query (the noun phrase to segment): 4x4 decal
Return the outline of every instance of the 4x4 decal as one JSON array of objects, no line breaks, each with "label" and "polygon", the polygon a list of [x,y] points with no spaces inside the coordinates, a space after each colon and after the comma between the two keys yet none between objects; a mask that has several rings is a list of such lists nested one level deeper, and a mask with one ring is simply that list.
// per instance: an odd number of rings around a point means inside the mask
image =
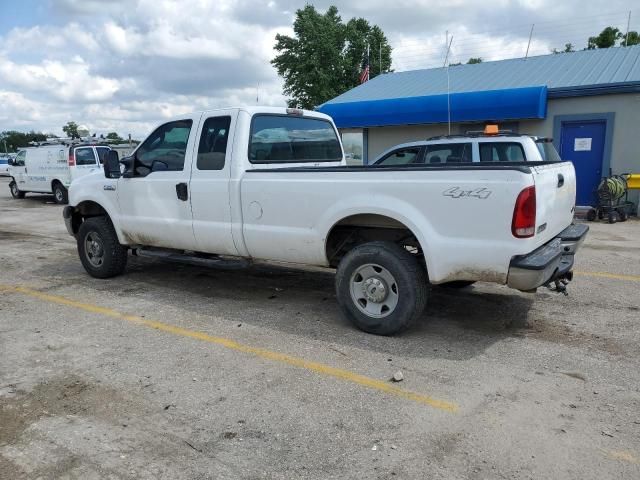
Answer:
[{"label": "4x4 decal", "polygon": [[489,189],[483,187],[471,190],[465,190],[458,187],[453,187],[446,190],[441,194],[444,196],[448,196],[453,198],[472,197],[482,199],[486,199],[491,195],[492,191],[488,190]]}]

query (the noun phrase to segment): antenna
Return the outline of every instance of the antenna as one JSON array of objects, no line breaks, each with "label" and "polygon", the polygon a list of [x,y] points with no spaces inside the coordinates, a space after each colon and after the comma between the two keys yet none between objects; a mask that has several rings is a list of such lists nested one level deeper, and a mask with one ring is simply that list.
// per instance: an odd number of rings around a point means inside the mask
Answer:
[{"label": "antenna", "polygon": [[446,67],[447,81],[447,98],[448,130],[448,134],[451,135],[451,115],[450,94],[450,85],[449,64],[448,59],[451,46],[453,39],[453,34],[450,40],[448,38],[448,30],[446,34],[448,42],[444,66]]},{"label": "antenna", "polygon": [[626,32],[625,39],[625,46],[629,46],[629,32],[631,16],[632,11],[629,11],[628,15],[628,19]]},{"label": "antenna", "polygon": [[535,24],[532,24],[530,32],[530,34],[527,47],[525,57],[525,61],[528,57],[528,55],[533,33]]},{"label": "antenna", "polygon": [[382,43],[380,40],[379,45],[379,73],[382,74]]},{"label": "antenna", "polygon": [[260,104],[259,103],[259,92],[260,84],[258,83],[256,87],[256,105]]}]

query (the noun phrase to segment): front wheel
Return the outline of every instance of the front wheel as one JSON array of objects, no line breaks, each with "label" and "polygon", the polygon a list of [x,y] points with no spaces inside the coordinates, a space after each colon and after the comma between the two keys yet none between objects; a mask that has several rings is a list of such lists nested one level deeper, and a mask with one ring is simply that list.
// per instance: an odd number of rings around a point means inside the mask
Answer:
[{"label": "front wheel", "polygon": [[81,262],[88,274],[96,278],[109,278],[123,273],[126,267],[128,252],[127,248],[119,243],[115,230],[110,220],[105,216],[87,218],[80,226],[77,237],[77,247]]},{"label": "front wheel", "polygon": [[379,335],[392,335],[407,329],[422,313],[426,305],[428,288],[428,282],[425,270],[415,257],[406,250],[395,244],[386,242],[376,241],[361,245],[348,252],[338,266],[336,276],[336,289],[338,302],[346,317],[358,328],[366,332]]},{"label": "front wheel", "polygon": [[12,180],[9,185],[10,190],[11,194],[14,199],[23,199],[25,196],[25,192],[20,191],[18,187],[16,181]]}]

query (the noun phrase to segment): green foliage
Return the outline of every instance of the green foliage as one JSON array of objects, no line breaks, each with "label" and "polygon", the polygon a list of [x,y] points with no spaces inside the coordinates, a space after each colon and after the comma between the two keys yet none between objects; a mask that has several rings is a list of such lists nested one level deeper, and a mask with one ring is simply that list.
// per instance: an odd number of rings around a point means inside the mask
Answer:
[{"label": "green foliage", "polygon": [[566,43],[564,48],[563,50],[559,50],[555,48],[554,48],[550,51],[554,54],[565,53],[575,52],[575,49],[572,43]]},{"label": "green foliage", "polygon": [[622,46],[631,46],[640,44],[640,36],[638,32],[636,31],[629,31],[628,34],[628,38],[626,35],[620,44]]},{"label": "green foliage", "polygon": [[284,92],[290,97],[288,101],[289,106],[311,109],[333,98],[358,85],[358,78],[364,64],[368,45],[370,46],[370,78],[374,77],[382,71],[389,71],[391,64],[391,48],[382,30],[377,26],[371,26],[368,21],[362,18],[352,19],[345,24],[339,15],[336,6],[330,6],[324,14],[318,12],[313,5],[307,5],[297,11],[293,26],[294,36],[276,34],[276,44],[274,48],[278,52],[272,63],[280,76],[284,78]]},{"label": "green foliage", "polygon": [[46,134],[39,132],[32,131],[28,132],[10,131],[3,131],[0,135],[0,151],[5,152],[5,145],[8,152],[14,152],[21,148],[30,146],[30,142],[46,140],[47,136]]},{"label": "green foliage", "polygon": [[118,132],[111,132],[106,135],[106,139],[110,141],[116,142],[120,142],[125,141],[116,133]]},{"label": "green foliage", "polygon": [[480,57],[472,57],[471,59],[470,57],[467,63],[468,64],[478,64],[483,62],[483,59]]},{"label": "green foliage", "polygon": [[615,46],[617,40],[621,39],[623,35],[618,28],[609,26],[602,30],[602,31],[598,36],[589,37],[588,42],[587,49],[594,49],[609,48]]},{"label": "green foliage", "polygon": [[71,121],[66,124],[66,125],[62,127],[63,132],[69,137],[72,139],[79,139],[81,138],[78,132],[78,126],[75,122]]}]

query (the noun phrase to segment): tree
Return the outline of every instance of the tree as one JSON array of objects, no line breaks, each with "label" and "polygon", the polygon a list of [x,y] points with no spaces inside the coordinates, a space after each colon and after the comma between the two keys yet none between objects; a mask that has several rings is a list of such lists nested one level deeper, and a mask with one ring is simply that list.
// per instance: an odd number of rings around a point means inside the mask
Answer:
[{"label": "tree", "polygon": [[62,129],[65,134],[72,139],[79,139],[81,138],[78,132],[78,125],[75,123],[77,122],[69,121],[66,125],[62,127]]},{"label": "tree", "polygon": [[121,142],[124,140],[115,132],[111,132],[106,135],[106,139],[110,141],[117,142]]},{"label": "tree", "polygon": [[631,46],[640,44],[640,36],[638,32],[636,31],[629,31],[627,36],[626,34],[620,44],[622,46]]},{"label": "tree", "polygon": [[553,48],[550,52],[554,54],[565,53],[575,52],[575,49],[572,43],[566,43],[564,49],[562,50],[558,50],[557,48]]},{"label": "tree", "polygon": [[26,133],[17,131],[3,131],[0,135],[0,142],[3,152],[6,144],[7,150],[14,151],[18,149],[30,146],[30,142],[34,142],[45,141],[47,137],[44,133],[36,132],[32,130],[32,131]]},{"label": "tree", "polygon": [[605,48],[609,48],[615,46],[617,41],[624,37],[618,28],[609,26],[602,30],[599,35],[593,37],[589,37],[588,42],[587,49],[591,50],[596,48],[600,49]]},{"label": "tree", "polygon": [[483,62],[483,59],[480,57],[472,57],[471,59],[470,57],[467,63],[468,64],[478,64]]},{"label": "tree", "polygon": [[368,44],[370,51],[370,79],[376,76],[382,71],[389,71],[391,64],[391,48],[383,32],[379,27],[370,25],[364,18],[351,19],[345,25],[338,13],[336,6],[330,6],[324,14],[320,13],[312,5],[308,5],[296,11],[296,17],[293,25],[294,37],[276,34],[276,57],[271,61],[280,76],[284,78],[284,92],[289,96],[288,105],[292,107],[298,107],[311,109],[358,85],[360,73],[364,67]]}]

